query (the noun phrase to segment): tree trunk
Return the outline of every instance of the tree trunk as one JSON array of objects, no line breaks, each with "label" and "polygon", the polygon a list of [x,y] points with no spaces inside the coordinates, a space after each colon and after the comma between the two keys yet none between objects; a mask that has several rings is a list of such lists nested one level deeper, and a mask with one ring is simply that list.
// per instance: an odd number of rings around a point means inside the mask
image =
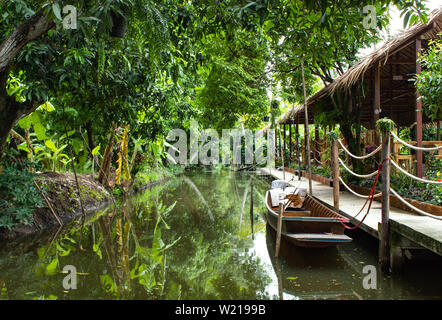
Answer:
[{"label": "tree trunk", "polygon": [[[340,126],[340,130],[342,133],[348,146],[349,151],[354,154],[360,156],[362,153],[360,142],[360,134],[353,135],[352,128],[356,123],[356,130],[360,132],[360,116],[361,112],[357,105],[356,101],[352,101],[352,94],[348,92],[335,91],[336,92],[332,101],[335,107],[335,108],[343,110],[340,117],[337,121]],[[354,171],[361,172],[362,162],[356,159],[350,158]],[[358,93],[357,89],[355,93]]]},{"label": "tree trunk", "polygon": [[20,52],[25,45],[41,36],[54,27],[54,23],[48,20],[41,10],[19,26],[0,44],[0,158],[9,133],[18,120],[35,110],[41,103],[36,101],[23,103],[19,103],[15,101],[15,97],[11,97],[7,94],[6,89],[7,82],[9,75],[9,67],[11,63]]}]

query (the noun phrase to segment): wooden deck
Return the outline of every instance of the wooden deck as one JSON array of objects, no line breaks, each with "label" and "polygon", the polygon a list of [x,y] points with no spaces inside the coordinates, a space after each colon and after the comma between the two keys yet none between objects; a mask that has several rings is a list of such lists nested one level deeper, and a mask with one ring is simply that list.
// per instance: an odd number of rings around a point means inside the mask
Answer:
[{"label": "wooden deck", "polygon": [[[398,269],[401,265],[405,255],[410,257],[410,252],[406,249],[426,249],[442,256],[442,221],[418,215],[392,207],[390,208],[391,248],[392,269]],[[349,218],[353,218],[360,210],[364,204],[366,200],[353,195],[349,192],[340,191],[340,214]],[[381,203],[373,201],[370,212],[360,227],[364,231],[379,239],[381,218]],[[313,196],[318,200],[329,207],[333,207],[333,188],[312,180]],[[308,189],[308,180],[303,178],[299,182],[298,177],[288,172],[285,172],[285,180],[292,186]],[[276,179],[283,179],[283,173],[273,168],[260,168],[261,174],[274,176],[272,177]],[[367,206],[363,210],[353,221],[359,222],[365,214]]]}]

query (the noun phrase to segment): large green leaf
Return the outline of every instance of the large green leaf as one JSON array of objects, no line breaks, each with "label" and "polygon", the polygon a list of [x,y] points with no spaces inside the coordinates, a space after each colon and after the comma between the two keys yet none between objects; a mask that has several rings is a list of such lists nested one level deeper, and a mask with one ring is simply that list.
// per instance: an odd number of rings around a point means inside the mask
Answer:
[{"label": "large green leaf", "polygon": [[46,127],[42,121],[42,119],[39,113],[40,112],[34,112],[30,115],[30,119],[31,119],[34,131],[36,133],[37,139],[42,141],[48,139],[46,132],[47,131]]}]

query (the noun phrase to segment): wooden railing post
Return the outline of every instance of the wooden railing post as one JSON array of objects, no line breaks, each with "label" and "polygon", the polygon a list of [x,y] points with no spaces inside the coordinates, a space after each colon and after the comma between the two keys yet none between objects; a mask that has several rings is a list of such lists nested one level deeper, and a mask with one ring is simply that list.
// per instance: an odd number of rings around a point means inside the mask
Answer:
[{"label": "wooden railing post", "polygon": [[339,191],[340,193],[339,184],[339,172],[338,151],[338,143],[336,139],[333,139],[332,144],[332,148],[331,153],[332,157],[332,161],[333,185],[333,195],[334,207],[335,211],[339,213]]},{"label": "wooden railing post", "polygon": [[382,196],[382,215],[380,235],[380,242],[379,261],[381,266],[381,270],[385,273],[390,273],[390,225],[389,221],[390,201],[390,161],[385,159],[390,159],[390,132],[383,131],[382,134],[382,182],[381,186]]},{"label": "wooden railing post", "polygon": [[[282,164],[283,178],[284,181],[285,179],[285,170],[284,155],[284,151],[282,145],[283,144],[280,144],[280,148]],[[281,125],[278,127],[280,128],[279,133],[280,140],[282,139],[281,136]]]}]

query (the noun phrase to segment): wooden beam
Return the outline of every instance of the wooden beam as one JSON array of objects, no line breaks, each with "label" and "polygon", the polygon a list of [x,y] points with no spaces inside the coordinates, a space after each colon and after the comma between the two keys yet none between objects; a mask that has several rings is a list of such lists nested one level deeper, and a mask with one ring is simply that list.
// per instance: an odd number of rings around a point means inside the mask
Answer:
[{"label": "wooden beam", "polygon": [[417,62],[413,61],[389,61],[386,63],[390,64],[399,65],[413,65]]},{"label": "wooden beam", "polygon": [[380,74],[380,64],[379,64],[373,68],[373,79],[372,77],[373,84],[373,95],[372,100],[373,98],[372,105],[373,119],[372,126],[374,130],[374,140],[376,145],[380,144],[379,143],[379,138],[376,132],[376,123],[380,116],[380,78],[379,80]]},{"label": "wooden beam", "polygon": [[334,139],[332,145],[331,156],[332,154],[332,164],[333,168],[332,172],[333,176],[333,197],[334,207],[335,211],[339,213],[339,172],[338,151],[338,144],[337,140]]},{"label": "wooden beam", "polygon": [[438,120],[437,121],[437,141],[440,141],[441,137],[441,133],[440,122],[442,121]]},{"label": "wooden beam", "polygon": [[307,161],[308,178],[309,182],[309,193],[312,197],[313,196],[312,189],[312,181],[311,164],[310,153],[310,149],[309,140],[310,142],[308,123],[309,125],[309,118],[307,105],[306,88],[305,84],[304,63],[302,59],[301,61],[301,66],[302,80],[303,90],[304,104],[305,120],[306,134],[305,139],[307,148],[306,149],[307,157],[306,155]]},{"label": "wooden beam", "polygon": [[[416,89],[416,134],[417,147],[422,147],[423,134],[422,111],[422,102],[419,98],[420,96]],[[421,178],[423,177],[423,154],[422,150],[416,150],[416,156],[417,164],[416,175]],[[417,37],[416,42],[416,75],[420,74],[422,69],[421,63],[418,60],[422,47],[421,39]]]},{"label": "wooden beam", "polygon": [[296,129],[296,151],[298,166],[298,180],[301,180],[301,167],[300,152],[299,139],[300,135],[299,130],[299,115],[298,113],[296,125],[295,131]]},{"label": "wooden beam", "polygon": [[381,265],[381,269],[384,273],[388,273],[390,268],[390,225],[389,221],[390,201],[390,161],[384,160],[390,158],[390,132],[382,134],[382,158],[384,161],[382,165],[382,183],[381,187],[382,195],[382,212],[381,221],[380,240],[379,261]]},{"label": "wooden beam", "polygon": [[319,129],[317,125],[315,123],[315,151],[314,155],[316,160],[319,161],[320,161],[319,144],[318,145],[319,137]]},{"label": "wooden beam", "polygon": [[281,152],[285,153],[286,151],[286,137],[287,139],[286,132],[286,124],[284,124],[283,127],[283,151]]},{"label": "wooden beam", "polygon": [[292,148],[293,150],[292,141],[292,124],[289,124],[289,148],[290,156],[288,162],[289,160],[289,164],[292,160]]}]

